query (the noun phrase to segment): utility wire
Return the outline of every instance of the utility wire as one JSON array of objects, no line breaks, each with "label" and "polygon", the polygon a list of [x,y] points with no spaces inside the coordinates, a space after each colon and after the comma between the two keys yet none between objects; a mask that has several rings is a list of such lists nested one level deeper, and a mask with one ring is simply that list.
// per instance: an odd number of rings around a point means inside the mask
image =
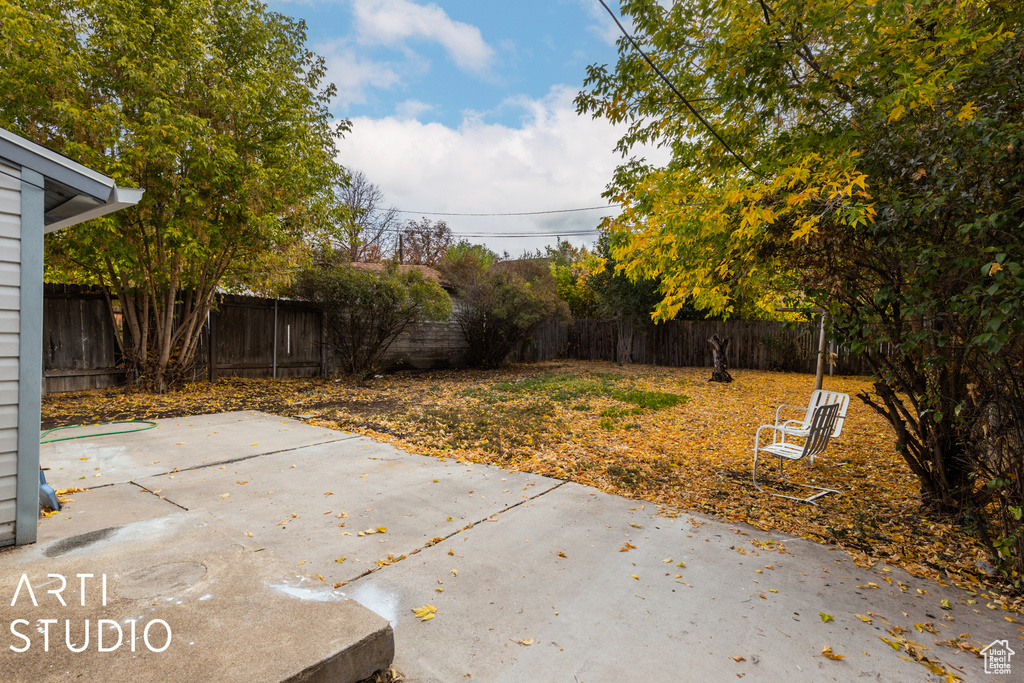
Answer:
[{"label": "utility wire", "polygon": [[733,156],[748,170],[759,178],[765,177],[756,171],[747,164],[742,157],[738,155],[678,90],[673,83],[669,80],[640,47],[634,39],[626,30],[604,0],[598,0],[612,18],[622,33],[628,40],[632,46],[644,59],[655,72],[681,101],[685,104],[688,109],[721,144]]},{"label": "utility wire", "polygon": [[592,207],[587,207],[555,210],[520,212],[490,213],[466,213],[444,212],[427,212],[395,209],[394,211],[398,213],[426,215],[441,216],[485,217],[512,216],[522,216],[552,214],[586,211],[608,209],[613,209],[616,207],[606,206],[596,206]]}]

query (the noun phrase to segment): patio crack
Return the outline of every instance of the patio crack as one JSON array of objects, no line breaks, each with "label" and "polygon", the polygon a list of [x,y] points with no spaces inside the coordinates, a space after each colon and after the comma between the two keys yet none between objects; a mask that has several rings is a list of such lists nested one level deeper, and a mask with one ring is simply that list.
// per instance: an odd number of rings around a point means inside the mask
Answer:
[{"label": "patio crack", "polygon": [[435,545],[439,544],[478,525],[525,504],[535,500],[556,490],[570,482],[562,480],[555,485],[538,493],[476,521],[470,523],[444,536],[433,539],[424,545],[398,557],[392,562],[371,568],[356,576],[335,586],[336,588],[353,582],[387,567],[393,565]]}]

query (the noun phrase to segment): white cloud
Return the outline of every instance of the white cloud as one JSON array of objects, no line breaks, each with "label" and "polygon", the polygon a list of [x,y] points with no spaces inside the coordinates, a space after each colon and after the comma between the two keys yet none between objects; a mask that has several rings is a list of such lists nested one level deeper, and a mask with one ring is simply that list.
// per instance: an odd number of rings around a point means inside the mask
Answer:
[{"label": "white cloud", "polygon": [[493,63],[496,52],[483,38],[479,29],[469,24],[451,19],[444,9],[435,4],[420,5],[408,0],[355,0],[352,5],[357,38],[360,43],[367,45],[377,44],[404,49],[406,39],[417,38],[435,41],[441,44],[455,64],[464,70],[480,75],[487,75]]},{"label": "white cloud", "polygon": [[[348,167],[361,170],[384,191],[387,203],[406,210],[465,213],[523,212],[606,205],[601,195],[620,159],[613,149],[620,134],[604,120],[578,116],[572,103],[576,90],[557,85],[542,99],[517,98],[504,104],[524,110],[523,122],[519,128],[486,122],[481,114],[467,114],[458,129],[399,117],[376,119],[355,117],[351,134],[339,144],[339,162]],[[596,228],[602,215],[614,215],[615,207],[608,210],[516,217],[443,217],[455,232],[506,232],[565,233]],[[554,236],[521,239],[471,238],[499,251],[507,250],[514,254],[555,242]],[[570,238],[575,243],[593,242],[595,235]],[[655,150],[647,156],[664,162],[666,154]]]},{"label": "white cloud", "polygon": [[425,113],[435,110],[436,106],[414,99],[409,99],[397,104],[395,108],[395,114],[398,119],[415,119]]},{"label": "white cloud", "polygon": [[367,100],[367,90],[371,88],[387,90],[397,85],[402,81],[395,65],[389,62],[376,61],[369,59],[343,39],[320,43],[314,46],[314,51],[325,59],[326,69],[326,81],[334,83],[337,88],[336,102],[343,110],[350,105],[366,104]]},{"label": "white cloud", "polygon": [[[597,0],[575,0],[583,8],[592,21],[588,26],[588,30],[595,34],[604,42],[609,45],[614,45],[616,41],[622,34],[620,30],[606,10]],[[627,17],[623,16],[617,2],[606,0],[613,11],[627,31],[633,32],[633,22]]]}]

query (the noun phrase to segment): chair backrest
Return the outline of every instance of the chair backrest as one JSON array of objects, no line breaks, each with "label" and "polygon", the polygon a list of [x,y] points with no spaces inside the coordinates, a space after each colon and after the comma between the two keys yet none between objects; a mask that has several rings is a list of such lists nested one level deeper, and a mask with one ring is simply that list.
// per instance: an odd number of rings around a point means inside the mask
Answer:
[{"label": "chair backrest", "polygon": [[839,403],[832,403],[815,408],[801,458],[820,454],[825,450],[831,438],[835,423],[841,407]]},{"label": "chair backrest", "polygon": [[809,424],[816,408],[825,405],[838,404],[840,407],[834,427],[830,437],[834,438],[838,438],[841,434],[850,400],[849,395],[842,393],[823,390],[815,390],[812,394],[808,409],[807,417],[805,419],[805,424]]}]

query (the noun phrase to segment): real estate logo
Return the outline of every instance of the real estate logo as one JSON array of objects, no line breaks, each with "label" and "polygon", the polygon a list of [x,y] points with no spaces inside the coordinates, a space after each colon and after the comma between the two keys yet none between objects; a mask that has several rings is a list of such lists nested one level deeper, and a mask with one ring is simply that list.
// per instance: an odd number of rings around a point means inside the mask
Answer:
[{"label": "real estate logo", "polygon": [[[23,653],[31,650],[35,633],[42,634],[42,652],[51,652],[51,625],[55,626],[53,640],[59,644],[62,629],[64,634],[64,643],[70,652],[79,653],[89,649],[91,631],[96,631],[92,642],[97,651],[102,653],[117,651],[124,643],[133,654],[143,646],[151,652],[157,653],[164,652],[171,645],[172,635],[170,625],[162,619],[153,619],[146,623],[139,633],[135,626],[140,619],[128,619],[121,623],[112,619],[84,620],[81,627],[71,619],[65,619],[61,630],[59,618],[37,618],[32,619],[20,618],[10,620],[10,634],[22,642],[8,645],[9,651]],[[27,574],[22,574],[10,604],[12,608],[21,607],[20,603],[30,602],[33,608],[40,608],[41,602],[36,596],[53,595],[49,609],[67,608],[68,604],[63,595],[68,586],[68,578],[60,574],[48,574],[46,581],[33,585]],[[80,580],[80,605],[87,607],[87,594],[103,608],[107,607],[107,576],[81,573],[74,576]],[[98,579],[100,584],[98,588],[89,579]],[[95,629],[89,628],[91,620]]]},{"label": "real estate logo", "polygon": [[996,640],[980,651],[985,661],[984,672],[987,674],[1011,674],[1011,666],[1010,659],[1015,653],[1009,646],[1008,640]]}]

